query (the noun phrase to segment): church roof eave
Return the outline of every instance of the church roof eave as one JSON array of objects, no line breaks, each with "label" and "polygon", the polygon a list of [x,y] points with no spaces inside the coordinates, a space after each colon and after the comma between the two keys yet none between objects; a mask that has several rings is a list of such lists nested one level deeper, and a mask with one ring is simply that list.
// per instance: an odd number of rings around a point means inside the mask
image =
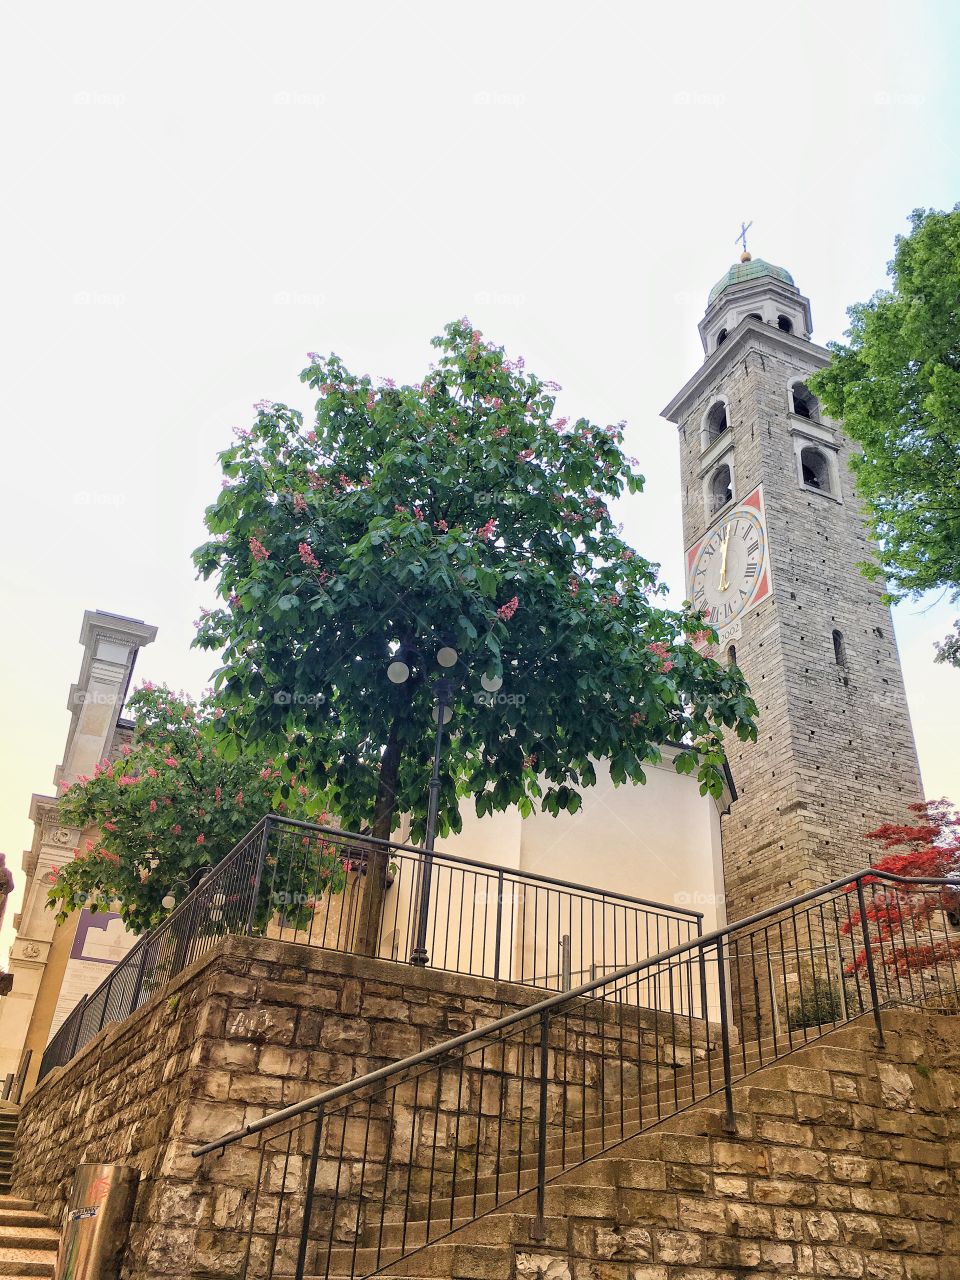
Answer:
[{"label": "church roof eave", "polygon": [[661,417],[678,425],[687,403],[698,398],[704,383],[715,378],[718,372],[739,357],[747,335],[752,334],[763,337],[772,345],[790,353],[802,353],[808,361],[824,367],[830,362],[831,356],[828,350],[808,340],[782,331],[763,322],[746,317],[737,326],[723,344],[714,351],[661,411]]}]

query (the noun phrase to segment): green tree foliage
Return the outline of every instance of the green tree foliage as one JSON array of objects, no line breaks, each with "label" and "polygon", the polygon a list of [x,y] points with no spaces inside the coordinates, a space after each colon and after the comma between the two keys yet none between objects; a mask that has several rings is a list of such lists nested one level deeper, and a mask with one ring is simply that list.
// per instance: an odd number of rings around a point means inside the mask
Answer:
[{"label": "green tree foliage", "polygon": [[[136,723],[135,741],[115,761],[102,760],[91,777],[82,777],[64,790],[59,803],[63,823],[85,830],[98,829],[59,871],[47,897],[59,920],[85,906],[95,911],[118,910],[128,928],[140,933],[168,915],[161,901],[170,892],[178,902],[274,806],[301,817],[316,813],[317,799],[302,781],[281,784],[278,762],[239,754],[227,762],[217,742],[216,726],[222,712],[209,697],[198,704],[165,688],[146,685],[133,694],[127,706]],[[307,850],[295,849],[296,875],[309,881],[311,889],[341,888],[345,878],[339,859],[315,842]],[[286,884],[291,878],[282,868],[277,882]],[[280,784],[286,789],[286,800],[277,792]],[[289,778],[291,770],[284,764],[282,773]]]},{"label": "green tree foliage", "polygon": [[[960,205],[948,212],[917,210],[911,215],[912,233],[897,238],[894,259],[888,266],[892,287],[849,309],[847,343],[831,343],[832,364],[809,381],[829,413],[843,419],[846,433],[863,448],[852,462],[859,492],[865,500],[879,546],[878,561],[863,567],[868,576],[887,578],[891,599],[939,588],[960,589]],[[941,645],[938,660],[960,664],[960,645],[954,636]]]},{"label": "green tree foliage", "polygon": [[[682,743],[677,769],[699,772],[704,792],[722,787],[721,727],[752,737],[754,706],[740,674],[700,655],[687,638],[703,627],[696,614],[657,607],[657,569],[621,540],[608,506],[610,500],[643,486],[621,450],[622,429],[554,418],[556,388],[507,358],[463,320],[433,341],[440,357],[421,385],[399,386],[353,374],[337,356],[312,355],[300,379],[318,394],[314,424],[286,405],[260,402],[253,425],[221,457],[225,485],[205,518],[212,539],[194,553],[201,575],[215,580],[223,605],[203,619],[196,643],[224,654],[215,681],[234,735],[224,752],[254,743],[274,756],[291,735],[300,735],[282,775],[304,768],[344,827],[387,838],[403,813],[412,814],[414,839],[423,835],[434,728],[432,676],[439,647],[450,642],[461,655],[453,676],[453,719],[443,758],[440,830],[460,829],[459,797],[472,796],[479,815],[516,805],[526,814],[536,801],[551,813],[579,808],[582,788],[595,782],[594,760],[608,760],[614,782],[639,781],[663,742]],[[393,659],[407,663],[411,678],[395,686],[385,674]]]}]

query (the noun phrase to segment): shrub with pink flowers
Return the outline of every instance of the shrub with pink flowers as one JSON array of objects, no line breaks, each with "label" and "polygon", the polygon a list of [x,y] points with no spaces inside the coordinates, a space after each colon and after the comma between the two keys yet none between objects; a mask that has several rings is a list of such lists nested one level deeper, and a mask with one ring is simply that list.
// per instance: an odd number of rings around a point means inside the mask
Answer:
[{"label": "shrub with pink flowers", "polygon": [[[210,539],[194,553],[199,573],[214,582],[223,604],[200,621],[196,643],[221,655],[219,687],[225,739],[279,759],[291,733],[302,733],[310,748],[296,762],[345,826],[388,838],[404,814],[411,814],[413,840],[423,836],[434,731],[432,681],[438,648],[452,643],[462,659],[451,675],[454,713],[442,756],[441,833],[459,828],[463,798],[471,796],[480,815],[512,806],[574,811],[599,759],[607,760],[614,782],[639,782],[663,743],[678,744],[677,768],[698,771],[705,792],[723,788],[722,733],[753,737],[755,708],[740,672],[706,658],[686,639],[704,626],[691,608],[664,609],[657,568],[621,538],[613,509],[625,494],[639,494],[644,482],[623,450],[624,424],[605,425],[557,412],[559,387],[509,358],[465,319],[449,324],[433,342],[436,357],[422,381],[408,386],[354,372],[337,356],[311,353],[300,377],[316,398],[312,419],[272,399],[257,407],[251,427],[220,454],[224,478],[205,517]],[[399,657],[410,672],[401,685],[387,680],[387,666]],[[290,783],[292,765],[280,760],[280,776]]]},{"label": "shrub with pink flowers", "polygon": [[[72,858],[61,867],[47,897],[59,920],[85,905],[96,911],[118,910],[128,927],[139,933],[167,916],[161,900],[171,891],[178,902],[265,814],[277,810],[299,818],[316,817],[321,806],[320,796],[305,784],[291,754],[297,748],[288,743],[282,757],[272,760],[224,749],[225,738],[218,731],[218,708],[211,696],[197,703],[164,687],[143,686],[132,695],[127,706],[136,723],[134,743],[115,760],[102,760],[90,777],[82,776],[62,791],[59,808],[62,822],[83,832]],[[342,888],[342,868],[330,864],[328,882],[332,889]],[[308,868],[312,887],[318,867]],[[324,883],[324,868],[316,882]]]}]

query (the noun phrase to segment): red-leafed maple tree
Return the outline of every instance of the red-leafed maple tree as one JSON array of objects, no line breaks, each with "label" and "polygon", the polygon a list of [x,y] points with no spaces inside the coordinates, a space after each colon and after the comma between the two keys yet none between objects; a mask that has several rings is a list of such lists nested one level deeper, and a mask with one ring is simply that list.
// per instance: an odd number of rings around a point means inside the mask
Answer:
[{"label": "red-leafed maple tree", "polygon": [[[960,814],[950,802],[944,799],[910,805],[910,811],[917,816],[915,825],[884,824],[865,837],[878,843],[883,850],[896,850],[872,864],[875,870],[910,878],[957,879],[957,887],[904,884],[872,877],[864,881],[866,905],[864,912],[875,963],[881,964],[897,978],[935,968],[938,964],[960,962],[960,925]],[[864,921],[859,909],[854,909],[840,931],[855,939],[863,936]],[[867,961],[866,947],[858,950],[846,972],[865,971]]]}]

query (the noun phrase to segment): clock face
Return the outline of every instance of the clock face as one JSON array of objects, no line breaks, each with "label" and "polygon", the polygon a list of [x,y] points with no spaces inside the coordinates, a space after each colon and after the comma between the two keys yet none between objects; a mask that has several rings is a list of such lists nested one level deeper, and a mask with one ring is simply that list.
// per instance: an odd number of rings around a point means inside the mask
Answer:
[{"label": "clock face", "polygon": [[770,593],[766,534],[761,493],[759,488],[733,509],[688,552],[689,595],[709,624],[719,631],[730,626],[742,615]]}]

